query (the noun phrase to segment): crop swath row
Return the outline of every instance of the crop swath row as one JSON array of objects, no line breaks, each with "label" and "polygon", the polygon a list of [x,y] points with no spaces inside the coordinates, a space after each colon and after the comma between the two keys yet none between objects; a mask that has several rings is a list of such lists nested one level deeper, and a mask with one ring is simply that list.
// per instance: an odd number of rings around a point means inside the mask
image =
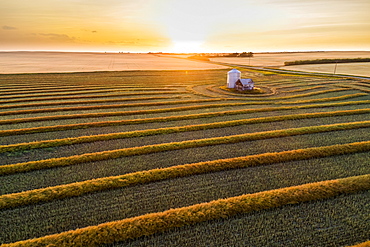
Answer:
[{"label": "crop swath row", "polygon": [[[192,235],[197,246],[223,245],[223,234],[215,234],[210,240],[208,227],[221,220],[223,227],[233,229],[233,234],[239,235],[246,231],[249,224],[234,224],[249,217],[254,219],[254,225],[264,222],[266,214],[283,212],[288,206],[293,211],[302,210],[310,216],[308,221],[301,222],[298,214],[291,216],[296,224],[284,219],[266,232],[263,224],[245,238],[261,247],[275,244],[272,235],[306,229],[298,238],[280,236],[279,241],[283,246],[326,245],[344,246],[365,243],[369,239],[365,205],[370,183],[370,170],[368,157],[370,153],[370,97],[362,80],[331,80],[324,77],[295,76],[242,71],[252,75],[257,86],[272,88],[273,94],[261,97],[257,95],[238,95],[223,90],[226,70],[208,71],[160,71],[22,75],[1,75],[3,93],[0,117],[2,142],[0,146],[0,182],[3,186],[0,191],[1,242],[6,246],[98,246],[119,241],[116,246],[145,245],[160,246],[163,239],[174,244]],[[312,212],[324,210],[329,206],[338,215],[326,214],[319,216],[325,219],[317,229],[318,219]],[[347,199],[357,214],[351,219],[341,207]],[[112,102],[128,101],[120,104]]]}]

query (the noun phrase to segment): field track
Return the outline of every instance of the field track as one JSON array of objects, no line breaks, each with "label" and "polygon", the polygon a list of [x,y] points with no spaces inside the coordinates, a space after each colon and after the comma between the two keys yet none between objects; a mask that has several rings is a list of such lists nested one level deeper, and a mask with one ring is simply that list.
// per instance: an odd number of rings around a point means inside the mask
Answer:
[{"label": "field track", "polygon": [[184,246],[272,246],[277,243],[282,246],[366,246],[370,238],[369,214],[370,168],[370,84],[367,80],[303,75],[291,75],[242,69],[242,76],[252,78],[266,93],[261,95],[241,94],[224,89],[227,70],[115,72],[19,75],[0,75],[0,242],[1,246]]}]

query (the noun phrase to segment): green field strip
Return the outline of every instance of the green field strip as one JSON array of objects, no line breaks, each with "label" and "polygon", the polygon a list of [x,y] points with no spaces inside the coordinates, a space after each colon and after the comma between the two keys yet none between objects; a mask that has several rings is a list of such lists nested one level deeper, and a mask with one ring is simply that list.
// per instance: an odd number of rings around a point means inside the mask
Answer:
[{"label": "green field strip", "polygon": [[[3,92],[9,93],[28,92],[32,93],[32,91],[35,91],[40,92],[38,91],[46,92],[50,91],[51,92],[69,91],[82,90],[97,90],[101,89],[120,88],[126,89],[134,88],[138,89],[143,88],[152,88],[147,86],[141,85],[143,86],[137,85],[88,85],[84,86],[62,85],[58,85],[52,84],[52,86],[19,86],[18,88],[10,87],[1,87],[0,85],[0,90]],[[169,85],[165,87],[175,87],[170,85]],[[154,87],[157,88],[159,87]]]},{"label": "green field strip", "polygon": [[334,84],[332,83],[320,83],[322,82],[318,83],[317,82],[311,83],[306,83],[309,81],[305,81],[305,82],[297,84],[298,85],[291,85],[289,84],[285,86],[282,86],[274,87],[279,90],[282,89],[286,89],[294,87],[300,87],[298,88],[305,87],[319,86],[326,87],[327,85],[328,84]]},{"label": "green field strip", "polygon": [[[270,246],[298,247],[309,246],[321,247],[348,246],[365,241],[369,239],[368,211],[370,191],[357,192],[359,193],[341,195],[324,200],[314,201],[292,205],[288,205],[273,209],[241,214],[224,219],[218,219],[177,228],[158,234],[120,242],[109,245],[102,245],[108,247],[121,247],[154,246],[158,247],[177,246],[195,246],[199,247],[220,246],[236,246],[240,247],[247,246],[261,247]],[[49,235],[45,233],[39,237]]]},{"label": "green field strip", "polygon": [[32,98],[51,97],[71,95],[81,95],[85,94],[102,93],[126,92],[137,91],[161,91],[159,92],[168,91],[175,91],[175,89],[163,88],[156,88],[150,89],[152,88],[140,89],[118,89],[114,88],[112,89],[91,90],[78,90],[78,92],[76,92],[77,90],[70,92],[66,92],[46,93],[36,93],[22,94],[18,94],[6,95],[0,94],[0,99],[4,100],[5,99],[13,99]]},{"label": "green field strip", "polygon": [[[62,125],[28,128],[19,129],[3,130],[0,131],[0,136],[5,136],[25,134],[45,132],[79,129],[96,127],[139,124],[145,123],[162,122],[184,120],[215,117],[220,116],[244,114],[250,113],[276,111],[298,109],[305,109],[322,107],[343,106],[350,105],[369,104],[370,101],[353,101],[351,102],[345,102],[314,105],[292,106],[271,108],[251,109],[218,112],[186,115],[163,117],[139,119],[125,120],[115,121],[95,122],[75,124]],[[332,116],[347,115],[368,113],[369,109],[356,109],[358,110],[338,111],[327,113],[318,113],[302,114],[304,118],[313,118],[319,116]],[[250,120],[253,123],[258,123],[266,121],[279,121],[297,118],[297,114],[285,116],[275,117],[258,118]]]},{"label": "green field strip", "polygon": [[355,83],[350,83],[352,84],[365,87],[370,88],[370,84],[369,83],[361,82],[353,82]]},{"label": "green field strip", "polygon": [[234,143],[281,137],[335,131],[346,130],[358,128],[366,128],[370,126],[370,121],[350,123],[330,125],[296,128],[297,129],[289,129],[252,133],[222,137],[218,137],[201,139],[176,142],[156,144],[130,148],[126,148],[92,153],[87,153],[80,155],[76,155],[68,157],[56,158],[6,165],[0,166],[0,175],[7,175],[17,173],[62,166],[67,166],[82,163],[112,159],[123,157],[161,152],[200,147]]},{"label": "green field strip", "polygon": [[184,98],[184,96],[159,96],[157,97],[148,97],[126,98],[110,99],[94,100],[90,100],[68,101],[47,102],[39,103],[18,104],[10,105],[0,105],[0,109],[8,109],[17,108],[32,107],[53,106],[58,105],[56,106],[65,105],[72,105],[87,104],[115,102],[136,101],[156,100],[163,99],[173,99]]},{"label": "green field strip", "polygon": [[153,106],[170,105],[183,104],[198,103],[211,102],[220,101],[223,99],[200,99],[198,100],[190,100],[176,101],[160,102],[142,103],[138,103],[107,105],[84,106],[70,107],[47,108],[37,109],[26,110],[10,111],[0,112],[0,116],[13,115],[25,114],[42,113],[49,112],[70,111],[83,110],[106,109],[115,108],[134,107]]},{"label": "green field strip", "polygon": [[370,93],[370,88],[363,88],[363,86],[355,85],[352,85],[348,86],[348,87],[359,90],[363,92]]},{"label": "green field strip", "polygon": [[312,96],[322,94],[335,92],[344,91],[348,90],[349,89],[338,88],[336,89],[331,89],[319,91],[312,92],[301,94],[296,94],[288,96],[277,97],[271,98],[273,97],[264,99],[265,100],[283,100],[287,99],[298,98]]},{"label": "green field strip", "polygon": [[[0,145],[0,153],[9,152],[13,152],[32,149],[41,148],[53,147],[85,143],[118,139],[136,137],[140,137],[154,135],[166,134],[184,132],[202,130],[220,128],[237,126],[241,125],[250,124],[256,121],[256,118],[252,119],[246,119],[227,121],[213,123],[193,125],[189,125],[180,127],[171,127],[136,131],[113,133],[109,134],[93,135],[70,138],[40,141],[25,143],[20,143],[8,145]],[[281,119],[277,121],[282,121],[294,118],[295,119],[307,119],[307,113],[303,114],[285,115],[284,116],[276,117],[261,118],[257,118],[257,121],[273,122],[279,119]],[[330,112],[328,113],[323,113],[323,115],[318,115],[318,113],[314,113],[315,118],[326,117],[330,114],[332,116],[337,113]],[[367,112],[370,112],[368,108]],[[366,123],[367,121],[362,122]]]},{"label": "green field strip", "polygon": [[150,92],[130,93],[120,93],[112,94],[106,95],[108,94],[100,95],[95,95],[73,96],[53,97],[38,98],[26,99],[22,99],[2,100],[1,99],[0,104],[7,103],[5,104],[12,103],[27,102],[42,101],[55,100],[76,99],[100,98],[119,97],[137,96],[140,95],[153,95],[174,94],[188,94],[188,92],[181,91],[177,91],[175,92]]},{"label": "green field strip", "polygon": [[[65,220],[69,226],[63,227],[59,232],[101,223],[179,207],[250,193],[281,188],[314,182],[361,175],[370,174],[367,159],[369,152],[356,153],[280,163],[206,173],[191,176],[181,177],[97,192],[47,202],[0,210],[0,217],[11,232],[0,232],[0,237],[8,242],[12,242],[57,233],[54,227],[50,229],[47,222],[51,222],[56,227]],[[34,180],[33,186],[26,186],[19,190],[9,191],[7,194],[68,184],[88,180],[126,174],[135,172],[199,162],[207,160],[179,163],[173,162],[169,165],[161,166],[161,164],[127,172],[122,171],[114,174],[104,174],[77,180],[59,177],[64,175],[54,172],[71,169],[89,173],[101,166],[88,166],[91,164],[84,164],[83,166],[46,170],[3,177],[5,183],[13,180],[16,186],[26,180]],[[43,184],[44,178],[51,180],[58,179],[53,183]],[[294,146],[290,149],[276,151],[272,149],[267,152],[277,152],[298,149]],[[19,230],[19,237],[10,237]],[[29,236],[24,238],[27,228]],[[95,216],[101,220],[94,220]],[[253,154],[244,154],[238,157]],[[86,225],[86,221],[92,222]],[[334,145],[329,143],[325,145]]]},{"label": "green field strip", "polygon": [[[225,86],[218,87],[216,86],[209,86],[211,87],[206,87],[206,90],[220,94],[227,95],[229,95],[239,97],[243,96],[248,97],[266,97],[271,96],[276,94],[276,89],[271,87],[271,88],[264,86],[260,86],[259,88],[263,90],[265,90],[267,89],[272,92],[260,94],[241,94],[237,92],[227,91],[231,89],[229,89]],[[252,99],[250,100],[255,100],[253,99]]]},{"label": "green field strip", "polygon": [[52,245],[61,246],[86,246],[86,242],[90,246],[94,246],[146,236],[159,232],[188,225],[215,219],[226,218],[240,214],[280,207],[286,205],[295,204],[332,198],[344,194],[351,194],[370,189],[370,175],[363,175],[332,180],[329,180],[272,190],[265,191],[217,200],[205,203],[197,204],[186,207],[171,209],[166,211],[148,214],[105,223],[60,233],[3,245],[4,247],[17,246],[48,246]]},{"label": "green field strip", "polygon": [[147,110],[125,111],[111,112],[95,113],[77,114],[63,115],[59,115],[38,117],[24,118],[12,119],[0,120],[0,125],[9,124],[24,123],[28,122],[49,121],[54,120],[69,119],[92,118],[98,117],[119,116],[139,115],[146,114],[152,114],[168,112],[173,112],[193,110],[197,109],[214,108],[233,106],[241,106],[249,104],[248,103],[241,103],[234,103],[214,104],[200,105],[177,107],[172,108],[156,109]]},{"label": "green field strip", "polygon": [[[261,98],[264,96],[271,96],[275,94],[276,94],[275,89],[271,88],[273,92],[270,94],[265,94],[267,95],[262,94],[258,96],[259,95],[249,94],[251,95],[245,94],[240,94],[228,92],[222,92],[222,94],[226,94],[240,97],[237,99],[242,99],[243,96],[245,100],[256,101],[266,101],[266,102],[270,101],[283,100],[297,98],[313,96],[323,94],[342,91],[347,91],[348,89],[341,88],[331,89],[319,91],[311,92],[303,94],[297,94],[286,96],[277,97]],[[350,94],[342,96],[337,96],[340,97],[354,97],[368,95],[365,93],[360,93],[356,94]],[[333,97],[331,98],[327,98],[329,102],[329,100],[338,100],[343,98],[339,98]],[[320,99],[313,99],[309,100],[311,101],[299,100],[299,102],[312,102],[311,100],[322,100]],[[260,98],[255,98],[258,97]]]},{"label": "green field strip", "polygon": [[27,94],[31,94],[35,92],[66,92],[71,91],[71,92],[75,91],[84,90],[92,90],[107,89],[104,87],[87,87],[81,86],[69,87],[65,87],[62,86],[58,87],[52,87],[52,89],[35,87],[25,87],[30,89],[19,88],[15,89],[9,89],[5,90],[1,89],[1,93],[0,95],[22,94],[24,93]]},{"label": "green field strip", "polygon": [[313,103],[324,102],[337,101],[344,100],[359,97],[363,96],[367,96],[370,94],[364,93],[356,93],[352,94],[348,94],[340,96],[324,98],[312,99],[303,100],[291,101],[287,101],[283,103],[285,104],[294,104]]},{"label": "green field strip", "polygon": [[203,96],[208,97],[218,98],[221,96],[217,95],[211,95],[204,93],[198,91],[194,89],[194,87],[201,86],[208,86],[206,85],[190,85],[186,87],[186,90],[191,93],[195,95]]},{"label": "green field strip", "polygon": [[[312,83],[313,80],[296,80],[294,81],[287,81],[277,82],[271,83],[271,81],[269,81],[266,83],[265,84],[272,87],[290,87],[294,85],[297,86],[303,86],[309,84],[307,83]],[[333,82],[326,80],[318,79],[320,80],[316,80],[316,81],[320,81],[320,85],[332,84]],[[316,83],[318,82],[314,82]]]},{"label": "green field strip", "polygon": [[[87,91],[93,91],[108,90],[112,89],[113,90],[117,90],[121,88],[121,87],[109,87],[103,86],[97,87],[99,86],[93,87],[79,86],[71,87],[73,86],[68,87],[58,86],[59,87],[54,87],[51,89],[39,87],[35,88],[30,88],[26,90],[22,88],[10,90],[1,90],[0,96],[6,95],[25,94],[46,93],[59,93],[64,92]],[[122,90],[123,89],[130,90],[130,89],[134,90],[136,89],[137,91],[137,88],[126,87],[122,87]],[[143,90],[146,89],[152,89],[150,88],[143,88]],[[154,88],[158,90],[161,88]]]},{"label": "green field strip", "polygon": [[[0,109],[10,109],[14,108],[33,107],[45,106],[62,105],[84,104],[101,103],[116,102],[133,101],[154,100],[161,99],[165,99],[184,98],[184,96],[172,96],[168,97],[164,96],[160,96],[156,97],[149,97],[127,98],[110,99],[96,100],[69,101],[47,102],[39,103],[17,104],[9,105],[0,105]],[[356,97],[364,96],[369,94],[363,93],[359,93],[355,94],[345,95],[342,96],[320,99],[303,100],[290,102],[251,102],[251,104],[292,104],[311,103],[315,102],[336,101]],[[246,98],[236,98],[239,100],[251,100]],[[226,100],[228,98],[223,98]]]},{"label": "green field strip", "polygon": [[282,93],[288,93],[301,92],[311,90],[322,88],[325,88],[325,86],[320,85],[318,86],[304,88],[294,89],[293,90],[279,91]]},{"label": "green field strip", "polygon": [[71,197],[80,196],[84,194],[101,191],[148,183],[175,178],[184,177],[214,172],[226,171],[226,170],[274,164],[278,163],[317,158],[327,157],[355,153],[370,151],[370,141],[345,144],[340,144],[328,146],[307,148],[271,153],[266,153],[226,159],[222,159],[168,167],[135,172],[117,176],[113,176],[94,179],[67,184],[37,189],[2,195],[0,197],[0,209],[10,208]]}]

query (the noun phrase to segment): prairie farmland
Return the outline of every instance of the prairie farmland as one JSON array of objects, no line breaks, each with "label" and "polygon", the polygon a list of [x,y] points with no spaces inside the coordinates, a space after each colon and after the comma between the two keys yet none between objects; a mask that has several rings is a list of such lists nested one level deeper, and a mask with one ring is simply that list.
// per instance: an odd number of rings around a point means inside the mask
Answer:
[{"label": "prairie farmland", "polygon": [[15,74],[0,75],[0,245],[5,246],[350,246],[370,240],[369,210],[370,198],[370,80],[282,74],[240,68],[243,78],[253,78],[255,86],[265,90],[264,94],[240,94],[224,90],[228,69],[202,70],[95,72],[73,73]]},{"label": "prairie farmland", "polygon": [[211,61],[218,62],[252,66],[273,67],[287,70],[300,71],[315,72],[333,74],[333,73],[338,74],[362,76],[370,77],[370,63],[366,62],[354,63],[322,64],[299,65],[289,66],[284,66],[284,62],[290,62],[302,60],[332,59],[345,59],[370,58],[370,51],[327,51],[325,52],[306,52],[260,53],[256,53],[252,58],[246,57],[221,57],[211,58]]}]

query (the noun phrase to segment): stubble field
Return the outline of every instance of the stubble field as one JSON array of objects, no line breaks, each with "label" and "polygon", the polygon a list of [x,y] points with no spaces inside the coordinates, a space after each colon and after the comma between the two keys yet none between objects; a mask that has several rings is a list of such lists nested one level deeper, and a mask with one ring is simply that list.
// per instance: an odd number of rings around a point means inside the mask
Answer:
[{"label": "stubble field", "polygon": [[243,78],[252,78],[256,84],[269,90],[268,94],[259,96],[234,94],[223,90],[228,70],[95,72],[91,73],[0,75],[0,185],[0,242],[6,246],[287,246],[349,246],[369,240],[370,138],[370,82],[366,80],[288,75],[242,69]]},{"label": "stubble field", "polygon": [[300,71],[315,72],[333,74],[333,73],[338,74],[362,76],[370,77],[370,63],[366,62],[356,63],[341,63],[336,65],[335,63],[331,64],[316,64],[306,65],[284,66],[284,62],[289,62],[303,60],[330,59],[341,59],[346,58],[350,59],[361,58],[370,58],[370,51],[328,51],[326,52],[308,52],[274,53],[257,53],[251,58],[245,57],[229,58],[223,57],[211,58],[211,61],[234,64],[256,66],[269,67],[273,67],[286,70]]}]

